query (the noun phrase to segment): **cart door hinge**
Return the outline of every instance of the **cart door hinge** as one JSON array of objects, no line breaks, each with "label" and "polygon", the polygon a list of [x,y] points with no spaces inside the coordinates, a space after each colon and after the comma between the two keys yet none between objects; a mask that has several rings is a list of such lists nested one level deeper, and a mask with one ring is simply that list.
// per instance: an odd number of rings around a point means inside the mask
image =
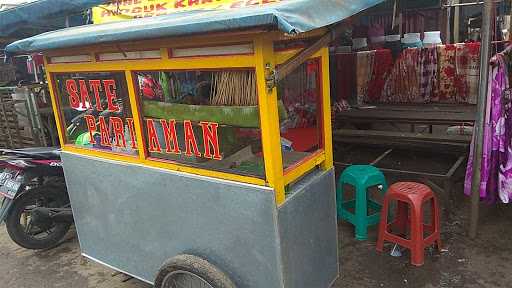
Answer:
[{"label": "cart door hinge", "polygon": [[277,85],[276,80],[276,71],[274,67],[269,63],[268,62],[265,66],[266,76],[265,76],[267,91],[270,93],[276,86]]}]

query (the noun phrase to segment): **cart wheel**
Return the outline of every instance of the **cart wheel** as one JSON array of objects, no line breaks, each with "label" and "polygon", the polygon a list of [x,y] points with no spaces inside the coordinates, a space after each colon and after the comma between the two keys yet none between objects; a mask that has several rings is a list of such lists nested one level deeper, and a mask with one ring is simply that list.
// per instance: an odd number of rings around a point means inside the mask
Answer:
[{"label": "cart wheel", "polygon": [[205,260],[196,256],[190,255],[179,255],[165,262],[159,271],[156,278],[154,288],[179,288],[183,287],[198,288],[234,288],[236,287],[230,279],[220,270]]}]

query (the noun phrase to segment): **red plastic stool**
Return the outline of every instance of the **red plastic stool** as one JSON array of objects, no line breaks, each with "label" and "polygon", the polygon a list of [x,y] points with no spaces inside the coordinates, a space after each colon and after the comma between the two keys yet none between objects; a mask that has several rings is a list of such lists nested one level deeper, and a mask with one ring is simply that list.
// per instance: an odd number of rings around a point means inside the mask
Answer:
[{"label": "red plastic stool", "polygon": [[[411,265],[420,266],[424,264],[424,249],[436,243],[439,250],[441,250],[439,207],[437,199],[431,189],[427,186],[419,183],[409,182],[399,182],[389,187],[388,192],[384,199],[377,245],[377,251],[383,252],[384,241],[396,243],[411,250]],[[431,201],[432,216],[431,225],[425,224],[423,218],[423,204],[428,201]],[[397,200],[397,204],[394,222],[388,224],[389,207],[391,200]],[[410,240],[396,235],[389,232],[390,226],[398,229],[400,233],[405,234],[407,230],[407,225],[410,225]],[[424,238],[424,230],[431,233],[427,238]],[[410,216],[408,209],[410,206]]]}]

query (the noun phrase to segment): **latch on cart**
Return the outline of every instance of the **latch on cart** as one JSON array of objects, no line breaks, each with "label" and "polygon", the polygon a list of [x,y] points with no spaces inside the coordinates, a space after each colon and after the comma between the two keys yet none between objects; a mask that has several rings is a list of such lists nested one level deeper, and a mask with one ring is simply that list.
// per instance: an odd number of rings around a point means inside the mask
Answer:
[{"label": "latch on cart", "polygon": [[273,90],[272,89],[276,87],[276,71],[270,62],[265,65],[265,69],[266,73],[265,74],[266,86],[269,93]]}]

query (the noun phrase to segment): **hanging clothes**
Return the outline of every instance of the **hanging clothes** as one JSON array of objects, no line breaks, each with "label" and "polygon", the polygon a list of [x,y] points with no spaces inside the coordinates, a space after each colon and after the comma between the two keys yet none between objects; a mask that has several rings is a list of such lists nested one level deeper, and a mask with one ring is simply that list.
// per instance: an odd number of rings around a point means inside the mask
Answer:
[{"label": "hanging clothes", "polygon": [[368,91],[367,96],[364,101],[367,103],[373,103],[378,102],[381,98],[385,83],[389,73],[393,65],[393,57],[391,51],[386,49],[376,50],[374,61],[372,75],[370,82],[368,84]]},{"label": "hanging clothes", "polygon": [[[498,54],[494,59],[496,65],[490,69],[489,75],[486,116],[485,120],[483,146],[482,162],[480,174],[481,179],[480,184],[480,196],[482,200],[488,203],[494,203],[500,200],[505,203],[509,203],[512,197],[512,113],[509,78],[509,73],[504,56]],[[473,171],[474,139],[473,137],[466,174],[465,185],[465,194],[470,195],[471,191]]]},{"label": "hanging clothes", "polygon": [[463,43],[459,44],[456,44],[456,68],[458,93],[456,102],[463,103],[476,104],[479,86],[480,64],[480,43]]},{"label": "hanging clothes", "polygon": [[452,44],[446,45],[439,45],[437,48],[438,54],[439,68],[439,92],[433,100],[434,102],[452,103],[456,102],[457,89],[456,82],[456,46]]},{"label": "hanging clothes", "polygon": [[402,83],[405,89],[402,90],[401,101],[403,103],[421,103],[424,101],[420,96],[420,80],[421,76],[420,72],[420,56],[421,48],[411,48],[404,50],[404,60],[402,64],[403,66],[401,70],[403,77],[404,81]]},{"label": "hanging clothes", "polygon": [[357,105],[363,105],[368,93],[368,83],[370,82],[373,72],[373,66],[375,58],[375,51],[365,51],[357,53],[357,71],[356,75],[357,87]]},{"label": "hanging clothes", "polygon": [[438,92],[438,58],[437,51],[436,47],[429,47],[421,50],[420,55],[420,95],[424,103],[429,103],[433,98],[437,98],[436,96]]},{"label": "hanging clothes", "polygon": [[348,101],[351,100],[356,93],[356,69],[357,63],[356,58],[356,54],[352,53],[341,53],[336,55],[336,82],[337,100],[340,101],[344,100]]},{"label": "hanging clothes", "polygon": [[423,102],[423,101],[420,95],[420,77],[421,73],[420,64],[420,55],[421,49],[417,48],[411,48],[403,51],[399,58],[395,63],[385,84],[383,92],[382,102],[393,103],[412,103]]}]

